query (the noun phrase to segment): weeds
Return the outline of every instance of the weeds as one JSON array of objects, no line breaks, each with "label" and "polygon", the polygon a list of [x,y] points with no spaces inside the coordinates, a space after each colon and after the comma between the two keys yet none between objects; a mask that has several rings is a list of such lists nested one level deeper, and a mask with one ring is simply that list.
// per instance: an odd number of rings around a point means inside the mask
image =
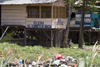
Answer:
[{"label": "weeds", "polygon": [[[98,60],[96,56],[97,55],[97,51],[96,51],[98,47],[97,45],[96,47],[97,42],[96,42],[93,47],[91,54],[89,55],[86,54],[85,46],[84,44],[83,53],[83,57],[78,59],[80,60],[78,62],[80,63],[76,66],[79,67],[94,67],[92,66],[98,67],[99,65],[98,66]],[[97,61],[96,63],[93,61]]]},{"label": "weeds", "polygon": [[0,43],[6,42],[7,41],[12,37],[13,33],[14,32],[8,32],[0,41]]},{"label": "weeds", "polygon": [[[97,64],[95,65],[100,65],[99,61],[100,63],[100,54],[97,54],[96,50],[97,48],[96,44],[93,48],[92,54],[90,51],[86,51],[84,48],[84,50],[80,49],[76,49],[66,48],[53,48],[55,47],[51,48],[48,49],[41,46],[33,46],[35,47],[29,46],[21,47],[16,44],[4,43],[0,43],[0,55],[1,55],[0,59],[3,60],[7,60],[6,57],[7,59],[9,55],[10,56],[12,57],[13,56],[12,60],[13,62],[15,58],[22,60],[34,61],[37,62],[39,55],[40,56],[42,57],[40,58],[38,59],[40,60],[47,60],[45,59],[51,58],[58,54],[61,54],[66,57],[69,56],[71,56],[77,59],[77,61],[80,57],[81,59],[79,61],[79,67],[83,64],[83,65],[87,65],[84,67],[89,67],[94,65]],[[1,65],[3,65],[2,62],[3,61],[0,61]],[[42,56],[40,55],[42,54]]]}]

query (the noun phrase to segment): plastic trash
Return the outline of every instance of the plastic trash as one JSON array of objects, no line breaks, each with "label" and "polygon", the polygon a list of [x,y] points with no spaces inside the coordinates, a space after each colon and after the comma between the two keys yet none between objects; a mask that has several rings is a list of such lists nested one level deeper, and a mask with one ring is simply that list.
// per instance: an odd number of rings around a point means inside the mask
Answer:
[{"label": "plastic trash", "polygon": [[60,59],[61,62],[66,62],[66,59]]},{"label": "plastic trash", "polygon": [[36,66],[36,62],[34,60],[32,63],[33,66]]},{"label": "plastic trash", "polygon": [[19,63],[22,63],[22,60],[20,60]]},{"label": "plastic trash", "polygon": [[54,57],[56,59],[61,59],[62,58],[62,54],[59,54]]},{"label": "plastic trash", "polygon": [[52,63],[55,65],[59,65],[60,64],[60,60],[56,60]]},{"label": "plastic trash", "polygon": [[60,67],[69,67],[67,65],[63,64],[61,64]]},{"label": "plastic trash", "polygon": [[32,67],[31,63],[30,65],[29,63],[28,67]]},{"label": "plastic trash", "polygon": [[76,67],[77,64],[69,64],[69,66],[74,67]]},{"label": "plastic trash", "polygon": [[19,67],[23,67],[22,60],[20,60],[19,63]]},{"label": "plastic trash", "polygon": [[65,59],[69,62],[76,62],[76,59],[72,58],[74,57],[67,56],[67,59]]}]

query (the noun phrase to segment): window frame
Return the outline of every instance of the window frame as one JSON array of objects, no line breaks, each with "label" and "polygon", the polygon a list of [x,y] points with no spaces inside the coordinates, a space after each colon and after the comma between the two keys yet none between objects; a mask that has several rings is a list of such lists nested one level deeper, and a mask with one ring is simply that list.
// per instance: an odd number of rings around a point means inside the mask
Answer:
[{"label": "window frame", "polygon": [[[52,18],[52,6],[41,6],[41,14],[41,18]],[[42,17],[43,16],[42,13],[42,7],[45,8],[43,7],[48,7],[46,8],[50,7],[50,17]],[[46,12],[48,12],[47,10]],[[45,11],[44,10],[44,12],[45,12]],[[46,14],[46,16],[47,16],[47,15]],[[49,15],[48,14],[48,16],[49,16]]]},{"label": "window frame", "polygon": [[[28,6],[26,7],[27,13],[27,18],[39,18],[39,16],[37,17],[29,17],[28,9],[31,8],[32,7],[36,7],[40,8],[40,6]],[[38,15],[40,15],[40,9],[38,9],[39,11],[38,10]],[[29,7],[30,8],[28,8],[28,7]],[[32,11],[31,10],[31,12],[32,12]]]},{"label": "window frame", "polygon": [[[64,6],[39,5],[39,6],[38,5],[31,5],[31,6],[30,5],[26,7],[26,10],[29,9],[27,8],[28,7],[30,6],[31,8],[32,6],[35,7],[35,6],[38,6],[39,7],[39,17],[38,18],[42,18],[42,8],[41,8],[42,6],[51,7],[51,17],[50,18],[62,18],[62,19],[65,19],[66,18],[66,7]],[[63,10],[65,13],[64,13],[65,15],[64,15],[64,18],[62,14],[59,14],[62,13]],[[27,18],[30,18],[30,17],[28,17],[28,11],[27,11]],[[60,10],[60,13],[59,13],[59,8],[61,8]],[[53,8],[53,11],[52,11],[52,8]],[[64,10],[61,9],[64,8]],[[57,12],[57,9],[58,9],[58,12]],[[54,10],[55,10],[55,13],[54,13]],[[57,13],[58,13],[58,16],[57,16]],[[59,15],[62,15],[59,17]],[[34,17],[31,17],[31,18],[34,18]],[[44,17],[47,18],[47,17]],[[55,9],[54,8],[55,8]],[[53,14],[52,13],[53,13]]]},{"label": "window frame", "polygon": [[[65,19],[66,17],[66,7],[62,6],[54,6],[52,7],[56,9],[53,9],[53,18],[60,18]],[[62,11],[64,11],[64,14],[62,14]],[[64,9],[64,10],[61,9],[65,8]]]},{"label": "window frame", "polygon": [[[32,5],[30,6],[26,6],[27,17],[28,18],[35,18],[33,17],[28,17],[29,13],[28,12],[28,8],[27,7],[31,7],[34,6],[32,7],[38,6],[39,8],[39,17],[37,18],[42,18],[42,14],[41,11],[42,9],[41,8],[42,6],[51,7],[50,11],[51,9],[51,17],[49,18],[52,18],[52,6],[48,5],[49,6],[45,5],[40,6],[42,5],[37,6],[39,5]],[[47,17],[46,16],[46,18],[47,18]]]}]

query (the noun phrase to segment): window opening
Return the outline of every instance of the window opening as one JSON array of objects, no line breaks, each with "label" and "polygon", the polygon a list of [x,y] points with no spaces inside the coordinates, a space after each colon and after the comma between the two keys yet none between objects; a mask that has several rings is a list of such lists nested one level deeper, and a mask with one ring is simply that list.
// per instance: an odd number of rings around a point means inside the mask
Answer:
[{"label": "window opening", "polygon": [[51,6],[41,6],[41,18],[51,18]]},{"label": "window opening", "polygon": [[28,14],[28,18],[39,18],[39,6],[28,6],[27,9]]}]

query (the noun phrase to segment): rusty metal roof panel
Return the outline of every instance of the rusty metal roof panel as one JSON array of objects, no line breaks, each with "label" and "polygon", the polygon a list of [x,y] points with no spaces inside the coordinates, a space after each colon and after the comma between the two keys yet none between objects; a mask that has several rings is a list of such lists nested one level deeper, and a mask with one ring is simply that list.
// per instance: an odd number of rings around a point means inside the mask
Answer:
[{"label": "rusty metal roof panel", "polygon": [[4,5],[17,4],[31,4],[44,3],[52,3],[58,0],[0,0],[0,5]]}]

